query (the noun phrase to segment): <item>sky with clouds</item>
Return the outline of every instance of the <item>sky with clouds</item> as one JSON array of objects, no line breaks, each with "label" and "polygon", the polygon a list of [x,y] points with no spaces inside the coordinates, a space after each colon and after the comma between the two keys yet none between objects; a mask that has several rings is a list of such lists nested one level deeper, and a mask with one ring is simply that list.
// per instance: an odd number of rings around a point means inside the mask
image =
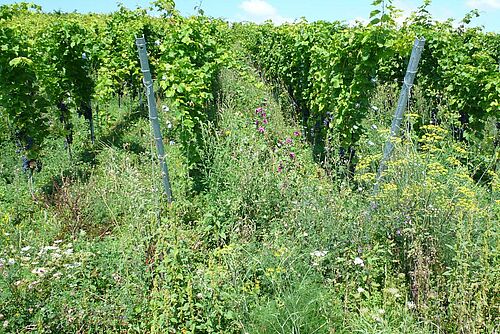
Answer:
[{"label": "sky with clouds", "polygon": [[[200,4],[207,15],[224,18],[231,21],[246,21],[263,22],[267,20],[272,20],[276,23],[291,22],[304,16],[308,21],[320,20],[353,22],[356,20],[365,21],[373,8],[370,4],[374,0],[176,0],[177,7],[183,14],[188,15],[196,13],[194,8]],[[500,0],[433,0],[430,9],[435,19],[443,20],[450,18],[458,20],[462,19],[466,13],[473,9],[479,9],[481,16],[473,21],[474,25],[482,25],[489,31],[500,33]],[[51,0],[30,0],[40,5],[47,11],[57,10],[87,12],[91,11],[100,12],[109,12],[116,9],[117,0],[73,0],[69,1]],[[403,14],[407,15],[421,4],[423,0],[394,0],[394,5],[403,10]],[[150,0],[122,0],[121,2],[131,9],[138,6],[147,7]],[[0,0],[0,4],[10,4],[17,1]]]}]

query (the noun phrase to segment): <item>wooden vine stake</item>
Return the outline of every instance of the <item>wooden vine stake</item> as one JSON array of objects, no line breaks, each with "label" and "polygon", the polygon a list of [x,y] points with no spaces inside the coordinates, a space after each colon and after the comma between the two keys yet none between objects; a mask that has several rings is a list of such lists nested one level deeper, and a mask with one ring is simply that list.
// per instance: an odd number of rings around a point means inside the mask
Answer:
[{"label": "wooden vine stake", "polygon": [[404,80],[397,107],[395,112],[390,131],[390,137],[384,147],[383,154],[376,177],[376,181],[374,187],[374,194],[378,193],[383,176],[383,172],[387,169],[387,162],[390,158],[394,149],[394,140],[399,134],[401,129],[401,125],[408,101],[409,95],[417,72],[418,66],[425,44],[425,38],[419,38],[417,37],[414,43],[410,59]]},{"label": "wooden vine stake", "polygon": [[136,45],[138,49],[142,72],[144,76],[143,82],[145,87],[148,103],[149,117],[153,131],[158,157],[160,163],[164,193],[167,197],[168,204],[172,202],[172,193],[170,183],[168,170],[165,153],[158,117],[155,95],[153,88],[153,82],[150,69],[146,47],[146,42],[144,36],[140,38],[136,38]]}]

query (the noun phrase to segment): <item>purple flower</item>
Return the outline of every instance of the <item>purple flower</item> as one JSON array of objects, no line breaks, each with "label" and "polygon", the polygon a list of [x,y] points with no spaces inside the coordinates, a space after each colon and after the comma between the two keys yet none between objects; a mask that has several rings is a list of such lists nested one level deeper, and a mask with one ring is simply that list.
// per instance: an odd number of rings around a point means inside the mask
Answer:
[{"label": "purple flower", "polygon": [[261,107],[259,107],[255,109],[256,114],[259,114],[263,112],[263,108]]},{"label": "purple flower", "polygon": [[268,117],[266,116],[268,115],[264,112],[262,112],[261,116],[264,118]]},{"label": "purple flower", "polygon": [[257,126],[259,125],[259,121],[257,119],[255,122],[256,127]]},{"label": "purple flower", "polygon": [[287,138],[286,140],[286,144],[292,144],[293,142],[294,141],[290,138]]},{"label": "purple flower", "polygon": [[300,132],[299,131],[295,131],[294,134],[294,136],[298,137],[299,135],[300,137]]},{"label": "purple flower", "polygon": [[263,124],[268,124],[268,120],[266,119],[264,119],[263,122]]},{"label": "purple flower", "polygon": [[263,128],[262,126],[258,128],[258,132],[263,133],[265,132],[264,126]]},{"label": "purple flower", "polygon": [[294,152],[290,152],[290,158],[295,159],[296,155]]}]

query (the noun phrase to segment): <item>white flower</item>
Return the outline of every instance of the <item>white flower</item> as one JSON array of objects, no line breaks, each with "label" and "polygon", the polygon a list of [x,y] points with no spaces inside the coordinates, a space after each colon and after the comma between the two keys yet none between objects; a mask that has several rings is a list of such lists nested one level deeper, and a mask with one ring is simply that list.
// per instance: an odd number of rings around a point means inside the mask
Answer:
[{"label": "white flower", "polygon": [[354,260],[354,264],[357,265],[362,266],[360,267],[364,267],[364,262],[361,258],[357,257]]},{"label": "white flower", "polygon": [[168,112],[170,110],[168,106],[167,105],[163,105],[162,107],[162,111],[164,112]]},{"label": "white flower", "polygon": [[28,289],[31,289],[35,286],[41,282],[39,281],[35,281],[33,282],[28,285]]},{"label": "white flower", "polygon": [[415,309],[416,306],[414,302],[410,301],[409,300],[406,304],[406,305],[408,308],[409,309]]},{"label": "white flower", "polygon": [[43,254],[47,252],[48,251],[52,251],[59,250],[59,247],[55,246],[46,246],[44,247],[40,250],[40,254]]},{"label": "white flower", "polygon": [[43,268],[37,268],[32,270],[31,273],[35,274],[39,276],[42,276],[46,274],[47,273],[47,269],[42,267]]},{"label": "white flower", "polygon": [[365,289],[361,287],[358,287],[357,290],[358,293],[362,293],[365,292]]},{"label": "white flower", "polygon": [[10,265],[13,265],[17,262],[12,258],[11,257],[8,261],[9,266]]},{"label": "white flower", "polygon": [[160,46],[158,45],[162,45],[161,44],[160,40],[156,40],[155,43],[155,45]]},{"label": "white flower", "polygon": [[171,129],[173,125],[172,124],[171,122],[167,120],[166,125],[167,128],[170,129]]},{"label": "white flower", "polygon": [[7,320],[6,319],[3,323],[3,328],[7,328],[9,324],[9,321]]},{"label": "white flower", "polygon": [[171,146],[175,145],[175,141],[171,140],[170,139],[169,145]]},{"label": "white flower", "polygon": [[22,248],[21,249],[22,252],[26,252],[30,250],[32,248],[30,246],[26,246]]},{"label": "white flower", "polygon": [[377,130],[378,129],[377,125],[373,124],[372,123],[372,127],[371,125],[372,129]]},{"label": "white flower", "polygon": [[16,287],[20,285],[21,285],[22,281],[20,280],[16,281],[14,284]]},{"label": "white flower", "polygon": [[311,256],[318,257],[323,257],[327,255],[328,251],[321,251],[317,250],[315,251],[310,253]]}]

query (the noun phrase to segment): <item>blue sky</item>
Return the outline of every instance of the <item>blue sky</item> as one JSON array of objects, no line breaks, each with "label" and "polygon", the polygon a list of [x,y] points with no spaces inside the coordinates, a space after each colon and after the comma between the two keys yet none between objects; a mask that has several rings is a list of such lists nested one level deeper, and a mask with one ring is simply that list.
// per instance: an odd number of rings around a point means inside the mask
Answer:
[{"label": "blue sky", "polygon": [[[270,19],[278,23],[294,20],[303,17],[310,21],[321,19],[326,20],[342,20],[348,22],[367,19],[369,12],[373,9],[370,5],[373,0],[176,0],[177,7],[184,15],[195,14],[194,7],[201,2],[202,7],[207,15],[225,18],[232,21],[238,21],[245,20],[259,22]],[[433,0],[430,9],[434,17],[441,20],[452,18],[459,20],[472,9],[476,8],[480,10],[481,16],[473,21],[474,25],[484,25],[487,31],[500,32],[500,0]],[[57,10],[87,12],[109,12],[116,9],[117,0],[73,0],[69,1],[53,0],[31,0],[43,7],[47,11]],[[403,15],[407,15],[421,4],[423,0],[394,0],[394,4],[403,11]],[[131,9],[138,6],[147,7],[150,0],[122,0],[121,2]],[[0,0],[0,4],[11,4],[17,1]]]}]

